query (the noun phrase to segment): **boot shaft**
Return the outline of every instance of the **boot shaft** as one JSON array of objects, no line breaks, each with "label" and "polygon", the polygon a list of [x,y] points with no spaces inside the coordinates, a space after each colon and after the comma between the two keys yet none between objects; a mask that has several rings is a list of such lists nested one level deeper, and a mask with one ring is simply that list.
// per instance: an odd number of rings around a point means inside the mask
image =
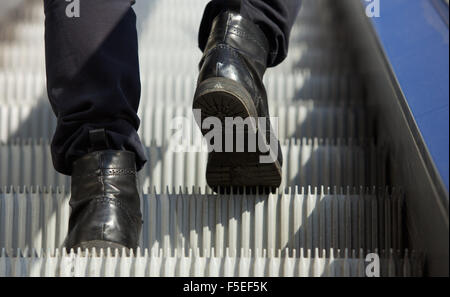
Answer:
[{"label": "boot shaft", "polygon": [[138,197],[138,184],[134,153],[126,151],[120,151],[106,150],[92,152],[75,161],[73,167],[73,173],[71,183],[72,194],[70,204],[73,207],[79,204],[98,197],[105,197],[117,199],[126,203],[133,210],[139,209],[139,199],[130,199],[130,197]]},{"label": "boot shaft", "polygon": [[[251,65],[257,72],[261,79],[267,67],[267,61],[269,53],[269,44],[262,30],[255,24],[247,20],[237,13],[228,11],[219,15],[214,19],[210,34],[204,52],[205,56],[208,55],[209,51],[219,45],[226,45],[237,51],[246,58]],[[202,66],[202,61],[199,65]]]}]

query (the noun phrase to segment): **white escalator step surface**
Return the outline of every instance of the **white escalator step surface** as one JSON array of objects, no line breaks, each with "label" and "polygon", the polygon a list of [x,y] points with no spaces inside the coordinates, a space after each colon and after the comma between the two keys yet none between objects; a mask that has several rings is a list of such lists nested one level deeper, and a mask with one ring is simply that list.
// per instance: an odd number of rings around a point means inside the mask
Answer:
[{"label": "white escalator step surface", "polygon": [[[166,191],[157,193],[152,191],[143,194],[141,203],[144,222],[141,235],[140,247],[153,251],[162,249],[167,256],[174,254],[175,250],[200,250],[202,256],[220,256],[227,248],[232,256],[250,256],[246,253],[251,249],[254,256],[263,256],[257,252],[277,250],[290,250],[292,256],[300,257],[300,249],[323,250],[335,249],[342,252],[346,249],[355,250],[403,250],[404,227],[401,219],[404,208],[404,194],[398,190],[359,188],[322,189],[314,188],[288,188],[277,194],[226,195],[206,194],[202,190]],[[60,188],[3,188],[0,192],[0,248],[4,248],[9,252],[18,249],[54,249],[62,246],[68,226],[70,192]],[[216,252],[214,255],[208,253],[213,247]],[[204,255],[203,250],[209,251]],[[241,250],[247,252],[242,255]]]},{"label": "white escalator step surface", "polygon": [[[324,50],[320,47],[312,48],[305,43],[299,43],[292,46],[289,50],[289,54],[285,61],[277,67],[268,69],[268,73],[285,74],[289,74],[295,69],[313,69],[330,72],[349,72],[353,64],[352,57],[347,53],[331,49],[329,50]],[[175,70],[183,73],[196,71],[201,57],[201,51],[194,45],[181,51],[170,46],[166,48],[157,49],[149,51],[142,50],[139,56],[142,73],[174,73]],[[3,44],[0,41],[0,63],[2,71],[17,71],[19,70],[31,72],[43,71],[45,68],[45,54],[43,46],[37,48],[32,45],[27,45]]]},{"label": "white escalator step surface", "polygon": [[[374,185],[381,186],[386,185],[385,177],[386,167],[386,150],[383,146],[379,147],[368,141],[360,140],[333,140],[316,138],[288,141],[282,145],[284,164],[282,171],[283,181],[281,186],[292,186],[296,185],[305,186],[367,186]],[[178,145],[174,143],[166,146],[153,145],[145,147],[148,162],[140,172],[142,186],[158,189],[188,187],[206,187],[206,181],[205,174],[208,154],[206,146]],[[13,142],[6,144],[0,144],[0,186],[43,185],[70,186],[70,178],[53,170],[49,143],[31,140]]]},{"label": "white escalator step surface", "polygon": [[[97,254],[84,255],[73,252],[69,253],[64,249],[41,255],[21,256],[22,251],[18,251],[19,256],[10,257],[2,250],[0,254],[0,277],[9,276],[86,277],[114,276],[121,277],[224,277],[277,277],[281,276],[290,277],[362,277],[367,276],[366,271],[368,263],[363,256],[358,257],[354,251],[345,250],[345,256],[312,257],[309,250],[306,256],[297,257],[263,256],[253,256],[235,257],[228,255],[220,257],[204,257],[192,252],[186,257],[184,252],[176,256],[164,256],[162,252],[149,254],[148,250],[138,251],[137,255],[126,256],[117,251],[108,251]],[[414,253],[398,253],[394,251],[384,252],[380,260],[380,275],[393,277],[422,276],[421,259]]]},{"label": "white escalator step surface", "polygon": [[[271,108],[272,124],[277,123],[278,138],[282,140],[294,138],[355,138],[359,139],[372,137],[372,126],[373,122],[366,113],[364,108],[356,106],[346,106],[342,104],[321,104],[311,100],[302,100],[287,106],[272,104]],[[191,107],[186,105],[164,104],[148,104],[140,107],[138,114],[141,122],[138,132],[142,142],[146,145],[153,143],[160,145],[168,144],[176,132],[181,130],[184,135],[190,134],[194,135],[191,144],[201,143],[202,137],[198,127]],[[8,103],[0,106],[0,142],[7,142],[17,138],[51,139],[56,128],[56,118],[49,104],[42,101],[36,104],[18,103]],[[178,129],[176,125],[181,125]]]},{"label": "white escalator step surface", "polygon": [[[317,101],[334,103],[338,102],[347,103],[361,103],[365,91],[360,78],[354,74],[336,73],[326,73],[314,72],[309,69],[302,69],[294,73],[286,74],[268,73],[264,78],[268,99],[272,104],[285,105],[304,99],[313,99]],[[188,73],[170,74],[150,73],[141,77],[142,90],[141,95],[141,107],[150,104],[159,104],[182,103],[191,106],[194,95],[197,77],[195,69]],[[44,71],[35,73],[15,71],[0,71],[0,103],[15,102],[35,102],[41,100],[48,104],[45,75]]]}]

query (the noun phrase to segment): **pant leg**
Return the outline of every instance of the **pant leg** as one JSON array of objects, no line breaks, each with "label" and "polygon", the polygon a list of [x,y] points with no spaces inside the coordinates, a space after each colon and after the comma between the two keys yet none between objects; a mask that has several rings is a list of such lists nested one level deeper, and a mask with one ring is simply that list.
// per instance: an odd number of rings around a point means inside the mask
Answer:
[{"label": "pant leg", "polygon": [[146,161],[144,150],[137,133],[140,123],[137,113],[141,91],[138,58],[138,46],[136,26],[136,16],[132,8],[132,0],[80,0],[80,16],[71,18],[66,15],[67,6],[72,3],[60,0],[44,0],[45,12],[45,42],[48,98],[57,117],[57,127],[51,145],[51,152],[55,169],[64,174],[71,174],[73,161],[87,153],[89,146],[89,130],[99,128],[106,128],[110,149],[131,151],[136,154],[137,168],[140,169]]},{"label": "pant leg", "polygon": [[199,32],[199,46],[202,51],[206,45],[213,19],[224,10],[231,10],[239,12],[242,16],[258,25],[264,32],[270,44],[270,54],[268,64],[269,67],[273,67],[279,64],[286,58],[288,50],[290,32],[300,9],[301,0],[211,0],[205,9]]}]

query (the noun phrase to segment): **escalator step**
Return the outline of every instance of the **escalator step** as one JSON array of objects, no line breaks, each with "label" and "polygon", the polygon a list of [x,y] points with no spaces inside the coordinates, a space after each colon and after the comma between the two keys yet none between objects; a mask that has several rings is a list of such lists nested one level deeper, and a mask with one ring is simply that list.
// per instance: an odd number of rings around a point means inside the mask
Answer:
[{"label": "escalator step", "polygon": [[[285,166],[282,170],[283,178],[282,186],[337,186],[386,186],[386,148],[378,147],[369,141],[357,140],[302,139],[289,141],[282,145]],[[159,189],[185,187],[206,187],[205,173],[207,160],[207,147],[186,145],[177,146],[174,141],[168,146],[160,146],[152,145],[144,148],[149,161],[140,172],[142,186]],[[70,182],[69,177],[60,174],[53,170],[50,148],[47,142],[31,140],[19,140],[6,144],[0,144],[0,186],[43,185],[56,185],[69,187]]]},{"label": "escalator step", "polygon": [[[350,54],[344,51],[335,49],[323,49],[319,47],[312,47],[305,43],[300,42],[290,48],[288,57],[282,64],[275,68],[271,68],[267,71],[272,74],[286,74],[290,73],[296,69],[316,69],[329,72],[350,72],[354,67],[354,62]],[[194,45],[181,51],[169,46],[160,48],[150,51],[141,51],[139,59],[141,67],[141,71],[148,73],[152,71],[160,73],[173,73],[175,68],[179,72],[186,72],[198,70],[198,63],[201,57],[201,51]],[[8,43],[5,44],[0,42],[0,68],[4,71],[12,71],[25,70],[28,72],[36,72],[45,68],[45,58],[44,46],[38,47],[34,45],[20,45]]]},{"label": "escalator step", "polygon": [[[277,123],[278,139],[283,140],[293,138],[355,138],[360,139],[373,137],[373,122],[365,112],[364,108],[356,106],[346,106],[342,104],[323,104],[310,100],[303,100],[287,106],[272,104],[271,112],[273,125]],[[193,135],[191,144],[201,143],[202,136],[195,120],[192,108],[186,105],[164,104],[144,104],[139,110],[138,115],[141,120],[141,124],[138,132],[144,145],[149,145],[153,142],[159,145],[167,144],[178,130],[182,130],[184,135]],[[18,138],[51,139],[56,128],[56,118],[48,102],[41,101],[36,104],[9,103],[0,106],[0,142],[7,142],[12,139]],[[181,125],[180,129],[173,130],[177,125]]]},{"label": "escalator step", "polygon": [[[313,99],[317,101],[347,104],[348,103],[358,103],[362,104],[365,92],[361,78],[354,74],[334,73],[315,73],[308,69],[304,69],[293,73],[284,75],[278,74],[273,75],[269,73],[265,76],[264,81],[267,90],[268,100],[279,105],[286,105],[304,99]],[[190,105],[194,95],[197,76],[194,71],[190,73],[171,74],[151,73],[142,76],[141,80],[142,88],[142,106],[151,103],[169,104],[175,102]],[[35,102],[40,99],[48,101],[45,89],[45,72],[34,73],[26,72],[0,72],[0,103],[15,102]]]},{"label": "escalator step", "polygon": [[[201,249],[201,256],[212,256],[203,252],[204,248],[208,251],[214,248],[218,256],[222,250],[230,249],[230,256],[241,257],[249,254],[240,254],[240,250],[251,251],[253,256],[263,256],[256,251],[283,250],[282,256],[286,256],[285,249],[291,250],[290,256],[300,257],[300,249],[315,251],[333,248],[337,251],[352,250],[402,250],[404,246],[404,228],[402,218],[404,207],[403,199],[404,195],[400,190],[384,188],[349,188],[343,189],[289,188],[277,194],[231,195],[202,194],[200,190],[185,190],[156,193],[152,191],[142,195],[141,205],[144,222],[141,235],[140,247],[153,251],[161,249],[168,255],[173,255],[175,250]],[[5,188],[0,191],[0,247],[10,251],[18,248],[53,249],[62,245],[67,232],[69,209],[68,200],[71,192],[58,188]],[[337,252],[341,256],[345,255]]]},{"label": "escalator step", "polygon": [[[184,277],[262,277],[293,276],[316,277],[320,276],[337,277],[361,277],[368,276],[366,270],[371,270],[365,257],[357,257],[349,251],[345,251],[347,256],[341,257],[315,257],[309,256],[296,258],[292,257],[271,257],[267,256],[257,257],[245,257],[237,258],[229,256],[217,257],[202,257],[192,253],[188,256],[177,256],[167,257],[157,253],[139,252],[138,256],[123,256],[117,251],[107,251],[97,255],[84,255],[72,253],[67,253],[64,248],[49,255],[23,257],[25,256],[7,257],[3,250],[0,254],[0,277],[7,276],[45,276],[49,277],[60,276],[66,277],[83,276],[121,276]],[[392,251],[379,258],[381,276],[422,276],[421,260],[412,252],[410,257],[407,251],[401,256]]]}]

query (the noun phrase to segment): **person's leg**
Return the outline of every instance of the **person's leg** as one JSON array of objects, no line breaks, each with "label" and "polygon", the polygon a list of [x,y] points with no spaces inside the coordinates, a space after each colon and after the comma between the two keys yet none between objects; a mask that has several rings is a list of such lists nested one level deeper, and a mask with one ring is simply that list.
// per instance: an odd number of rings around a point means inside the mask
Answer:
[{"label": "person's leg", "polygon": [[222,12],[226,10],[231,10],[237,12],[245,18],[257,25],[264,33],[269,42],[270,50],[268,67],[273,67],[279,64],[286,58],[288,50],[290,33],[301,6],[301,0],[211,0],[205,9],[199,32],[199,48],[203,51],[206,45],[214,18]]},{"label": "person's leg", "polygon": [[136,16],[132,8],[132,0],[79,0],[79,16],[75,3],[61,0],[44,0],[45,10],[45,36],[47,83],[47,89],[50,102],[57,117],[57,127],[51,147],[54,166],[57,171],[71,176],[71,197],[69,202],[71,209],[68,234],[64,244],[65,248],[137,248],[142,220],[136,168],[142,167],[145,162],[144,150],[137,133],[139,122],[137,114],[140,96],[140,85],[136,23]]},{"label": "person's leg", "polygon": [[141,91],[138,60],[138,49],[135,14],[131,7],[132,0],[80,0],[80,16],[71,18],[67,14],[69,2],[57,0],[44,0],[45,10],[45,40],[48,96],[58,121],[51,147],[53,162],[56,170],[64,174],[71,175],[73,162],[88,152],[89,144],[89,131],[98,128],[105,128],[111,149],[135,152],[138,170],[145,162],[145,154],[137,132],[140,123],[137,113]]}]

